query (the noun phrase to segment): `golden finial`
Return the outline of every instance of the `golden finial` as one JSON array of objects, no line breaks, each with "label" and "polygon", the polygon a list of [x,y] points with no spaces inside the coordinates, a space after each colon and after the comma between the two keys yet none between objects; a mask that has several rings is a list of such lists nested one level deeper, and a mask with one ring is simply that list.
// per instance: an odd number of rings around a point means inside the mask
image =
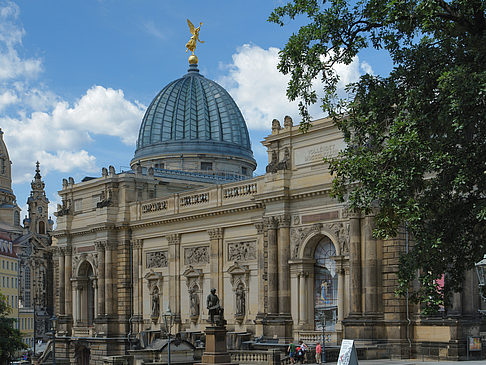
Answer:
[{"label": "golden finial", "polygon": [[192,53],[192,54],[189,58],[189,62],[192,66],[192,64],[196,64],[198,63],[198,59],[194,52],[197,46],[197,42],[204,43],[204,41],[199,40],[199,35],[200,27],[204,23],[200,22],[200,26],[196,28],[194,26],[188,18],[187,21],[190,31],[192,35],[189,41],[187,42],[186,47],[186,54],[189,49]]}]

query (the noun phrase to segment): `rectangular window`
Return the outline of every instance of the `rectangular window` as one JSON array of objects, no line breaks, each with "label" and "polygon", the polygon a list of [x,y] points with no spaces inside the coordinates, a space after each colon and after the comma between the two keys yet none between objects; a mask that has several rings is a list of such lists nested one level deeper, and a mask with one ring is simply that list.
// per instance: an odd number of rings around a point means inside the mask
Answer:
[{"label": "rectangular window", "polygon": [[15,288],[18,288],[18,280],[19,279],[15,278]]},{"label": "rectangular window", "polygon": [[201,170],[205,171],[209,171],[213,170],[212,162],[201,162]]},{"label": "rectangular window", "polygon": [[10,270],[9,265],[9,261],[7,261],[7,270]]},{"label": "rectangular window", "polygon": [[8,276],[6,281],[7,283],[7,288],[9,288],[9,279]]},{"label": "rectangular window", "polygon": [[82,211],[82,199],[79,199],[74,201],[74,210],[75,212],[79,212]]},{"label": "rectangular window", "polygon": [[15,270],[17,273],[18,269],[18,265],[19,264],[15,263]]},{"label": "rectangular window", "polygon": [[242,167],[241,170],[241,174],[243,175],[247,175],[248,169],[247,171],[247,167]]}]

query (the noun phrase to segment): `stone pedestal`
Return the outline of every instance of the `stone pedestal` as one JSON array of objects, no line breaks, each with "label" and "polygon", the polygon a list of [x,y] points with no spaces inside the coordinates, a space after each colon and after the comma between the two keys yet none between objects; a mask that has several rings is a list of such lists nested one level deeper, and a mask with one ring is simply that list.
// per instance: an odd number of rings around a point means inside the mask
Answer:
[{"label": "stone pedestal", "polygon": [[223,327],[207,327],[205,331],[206,337],[206,342],[205,351],[202,356],[201,360],[202,364],[231,364],[231,355],[227,352],[226,341],[226,336],[227,330]]}]

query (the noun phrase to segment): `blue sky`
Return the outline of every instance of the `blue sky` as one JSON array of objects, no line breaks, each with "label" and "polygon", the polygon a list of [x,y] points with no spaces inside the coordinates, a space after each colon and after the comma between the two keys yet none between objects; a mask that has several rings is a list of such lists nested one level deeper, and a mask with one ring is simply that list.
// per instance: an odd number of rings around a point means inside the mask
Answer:
[{"label": "blue sky", "polygon": [[[59,199],[57,194],[62,178],[72,176],[78,182],[85,176],[100,176],[102,167],[113,165],[117,169],[128,166],[134,152],[138,129],[146,107],[159,91],[169,82],[184,75],[188,65],[185,45],[190,36],[186,21],[187,17],[195,24],[203,23],[199,37],[206,42],[197,48],[201,73],[226,87],[241,109],[248,125],[255,157],[258,163],[257,173],[263,173],[266,163],[266,154],[259,142],[270,132],[271,120],[276,118],[282,121],[285,115],[290,115],[297,124],[299,120],[296,104],[287,102],[285,95],[287,78],[276,71],[278,52],[299,24],[290,24],[283,28],[266,21],[272,9],[283,2],[254,0],[239,1],[105,0],[56,0],[36,1],[28,0],[8,1],[0,0],[0,123],[13,165],[13,186],[19,206],[24,209],[35,167],[36,159],[40,161],[52,212]],[[384,73],[391,67],[382,55],[369,51],[363,53],[351,65],[339,68],[343,83],[356,80],[363,72]],[[315,118],[322,116],[315,107],[312,111]]]}]

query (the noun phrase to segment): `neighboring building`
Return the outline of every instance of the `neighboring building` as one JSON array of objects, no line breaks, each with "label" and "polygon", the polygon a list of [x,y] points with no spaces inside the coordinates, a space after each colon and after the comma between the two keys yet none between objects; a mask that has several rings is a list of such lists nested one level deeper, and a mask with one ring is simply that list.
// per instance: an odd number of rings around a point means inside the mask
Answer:
[{"label": "neighboring building", "polygon": [[[0,293],[4,296],[7,303],[10,308],[10,312],[8,317],[18,319],[19,299],[18,279],[19,275],[19,258],[18,258],[12,241],[8,235],[0,231]],[[18,327],[17,322],[15,327]]]},{"label": "neighboring building", "polygon": [[16,198],[11,187],[12,182],[11,165],[7,148],[3,139],[3,132],[0,128],[0,255],[12,255],[7,258],[2,257],[1,267],[0,290],[4,295],[8,295],[8,300],[15,312],[12,316],[18,319],[17,326],[25,336],[24,341],[30,345],[34,345],[33,332],[35,327],[37,332],[36,339],[41,340],[46,340],[46,333],[47,320],[53,312],[52,304],[53,300],[53,288],[51,252],[49,250],[51,239],[49,234],[52,230],[53,222],[48,216],[48,201],[45,194],[45,187],[41,177],[38,161],[36,167],[36,173],[31,185],[32,190],[27,202],[30,214],[24,220],[24,228],[20,223],[20,209],[16,202]]},{"label": "neighboring building", "polygon": [[420,315],[419,309],[404,298],[395,298],[399,254],[408,244],[405,234],[390,240],[376,240],[372,235],[373,217],[351,213],[329,195],[332,179],[322,157],[336,156],[345,143],[331,119],[315,120],[307,133],[302,133],[287,116],[282,125],[275,119],[272,124],[272,133],[263,142],[269,157],[265,176],[252,177],[255,167],[245,122],[236,104],[222,87],[200,75],[196,65],[190,65],[188,73],[165,87],[149,106],[142,122],[131,170],[118,172],[112,167],[102,169],[101,177],[84,179],[76,184],[72,178],[64,181],[57,213],[57,229],[53,234],[59,242],[55,255],[56,309],[59,319],[56,360],[63,363],[102,364],[105,356],[122,355],[139,340],[141,344],[160,332],[163,312],[170,308],[176,315],[175,332],[185,332],[189,338],[197,337],[207,326],[206,296],[216,287],[233,338],[251,335],[288,341],[292,338],[313,342],[320,340],[322,332],[321,316],[325,314],[326,334],[334,344],[344,338],[358,339],[369,356],[437,356],[452,359],[464,354],[467,335],[479,334],[481,322],[478,312],[479,298],[473,273],[467,273],[466,292],[455,296],[455,307],[441,317],[428,318]]}]

